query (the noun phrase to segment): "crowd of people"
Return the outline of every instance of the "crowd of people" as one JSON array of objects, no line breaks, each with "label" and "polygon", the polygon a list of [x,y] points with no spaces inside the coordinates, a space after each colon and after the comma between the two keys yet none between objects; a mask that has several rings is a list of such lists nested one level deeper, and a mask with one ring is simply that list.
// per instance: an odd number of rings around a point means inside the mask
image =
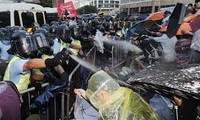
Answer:
[{"label": "crowd of people", "polygon": [[[182,30],[180,35],[179,33],[169,37],[166,30],[162,32],[161,28],[169,25],[171,12],[167,11],[160,20],[155,21],[155,26],[147,29],[141,33],[134,33],[127,39],[131,22],[126,18],[119,18],[105,17],[101,14],[96,18],[85,20],[75,18],[65,19],[62,21],[54,21],[50,24],[39,25],[38,23],[32,23],[32,29],[27,30],[19,26],[0,28],[0,60],[8,62],[0,87],[0,94],[1,98],[9,99],[12,97],[6,95],[6,89],[10,89],[11,94],[15,93],[19,100],[14,100],[6,104],[11,108],[6,108],[7,106],[3,106],[3,99],[0,100],[0,117],[4,120],[20,120],[20,92],[27,90],[30,86],[34,86],[38,83],[49,82],[50,84],[41,95],[34,100],[30,107],[33,110],[47,102],[53,97],[57,90],[64,88],[68,83],[68,78],[70,73],[74,67],[74,60],[69,56],[77,56],[82,59],[85,59],[87,54],[92,47],[96,46],[98,50],[97,55],[96,66],[107,72],[99,71],[90,77],[88,69],[82,66],[80,68],[80,79],[79,87],[82,89],[75,89],[74,92],[77,96],[75,104],[75,119],[93,120],[99,118],[103,119],[122,120],[156,120],[160,119],[165,120],[175,120],[176,116],[173,106],[183,106],[187,103],[181,98],[176,96],[169,98],[153,93],[150,98],[146,101],[137,93],[127,88],[120,87],[118,83],[111,77],[107,73],[111,72],[108,65],[109,61],[112,57],[112,45],[104,43],[102,52],[98,37],[103,37],[111,41],[122,41],[140,48],[142,50],[131,50],[135,53],[131,62],[135,62],[139,71],[156,62],[165,63],[176,64],[177,68],[181,68],[188,64],[199,63],[199,51],[200,53],[199,34],[200,30],[196,29],[186,30]],[[186,12],[184,22],[189,23],[199,16],[200,0],[195,0],[195,6],[188,4]],[[183,112],[179,115],[180,120],[192,120],[197,118],[197,113],[189,113]],[[188,20],[192,15],[196,16]],[[134,66],[132,71],[136,71]],[[188,108],[183,108],[183,111]],[[157,101],[159,105],[155,104]],[[193,110],[197,111],[195,107]],[[88,75],[90,78],[88,81]]]}]

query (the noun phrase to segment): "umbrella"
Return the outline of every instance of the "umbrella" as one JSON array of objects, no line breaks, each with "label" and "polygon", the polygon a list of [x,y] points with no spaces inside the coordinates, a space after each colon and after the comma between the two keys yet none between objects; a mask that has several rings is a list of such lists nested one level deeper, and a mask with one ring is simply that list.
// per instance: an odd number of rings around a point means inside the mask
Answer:
[{"label": "umbrella", "polygon": [[192,31],[191,27],[189,23],[185,23],[181,24],[181,25],[178,30],[176,34],[177,35],[182,35],[182,31],[186,31],[184,30],[188,31]]},{"label": "umbrella", "polygon": [[170,38],[176,35],[177,32],[180,25],[183,21],[183,18],[185,14],[186,8],[184,4],[178,3],[177,4],[175,7],[175,8],[170,17],[168,26],[167,31],[166,33],[169,38]]},{"label": "umbrella", "polygon": [[[184,23],[182,24],[181,24],[176,33],[176,35],[182,35],[182,31],[192,31],[191,27],[189,23]],[[166,32],[167,30],[167,26],[164,26],[160,28],[159,32]]]},{"label": "umbrella", "polygon": [[190,22],[190,25],[193,33],[195,33],[199,28],[200,30],[200,15],[198,15],[194,20]]},{"label": "umbrella", "polygon": [[193,15],[186,16],[183,21],[184,22],[188,23],[195,19],[198,15],[199,14],[191,14]]},{"label": "umbrella", "polygon": [[110,15],[105,15],[104,18],[107,20],[109,20],[113,17]]},{"label": "umbrella", "polygon": [[131,35],[134,33],[143,34],[147,34],[147,31],[145,30],[150,29],[153,27],[154,27],[158,25],[153,21],[149,20],[144,20],[139,22],[138,22],[133,25],[128,31]]},{"label": "umbrella", "polygon": [[148,34],[147,28],[149,30],[153,30],[151,29],[159,26],[156,24],[156,22],[149,20],[144,20],[139,22],[138,22],[133,25],[127,32],[127,34],[126,38],[129,39],[133,33],[135,33],[143,35]]},{"label": "umbrella", "polygon": [[183,97],[187,98],[191,98],[200,99],[200,65],[196,64],[189,64],[184,67],[185,68],[180,69],[176,68],[176,65],[172,64],[157,64],[154,66],[152,66],[140,72],[132,77],[128,80],[128,83],[133,85],[134,84],[141,84],[149,86],[153,89],[157,91],[168,93],[174,93],[174,91],[181,91],[183,94],[184,92]]},{"label": "umbrella", "polygon": [[164,11],[158,11],[160,12],[151,13],[146,19],[146,20],[150,20],[155,21],[163,19]]}]

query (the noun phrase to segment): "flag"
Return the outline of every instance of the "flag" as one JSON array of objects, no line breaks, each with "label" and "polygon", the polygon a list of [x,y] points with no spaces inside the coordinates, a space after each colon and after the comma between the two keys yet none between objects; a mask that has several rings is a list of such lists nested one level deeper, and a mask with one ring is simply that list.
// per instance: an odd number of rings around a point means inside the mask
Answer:
[{"label": "flag", "polygon": [[61,18],[64,12],[65,15],[67,15],[67,17],[77,17],[77,15],[74,5],[72,1],[64,3],[60,3],[60,1],[58,0],[56,0],[56,2],[58,17]]},{"label": "flag", "polygon": [[57,8],[58,17],[61,18],[62,14],[63,11],[61,7],[62,5],[59,0],[56,0],[56,4]]},{"label": "flag", "polygon": [[72,1],[68,2],[67,2],[63,4],[64,8],[67,9],[69,14],[68,13],[67,17],[77,17],[77,15],[74,5]]}]

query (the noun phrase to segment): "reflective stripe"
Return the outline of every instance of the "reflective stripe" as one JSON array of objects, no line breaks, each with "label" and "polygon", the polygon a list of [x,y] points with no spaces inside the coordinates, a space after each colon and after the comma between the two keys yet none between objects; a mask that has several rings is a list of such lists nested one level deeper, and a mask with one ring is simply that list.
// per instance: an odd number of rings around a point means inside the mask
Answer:
[{"label": "reflective stripe", "polygon": [[[20,92],[27,89],[30,82],[29,80],[30,76],[30,73],[28,73],[24,75],[21,74],[20,77],[20,79],[17,84],[16,82],[15,84],[17,87],[17,88],[19,91]],[[6,81],[10,81],[10,70],[13,68],[10,68],[12,64],[16,61],[20,59],[20,58],[16,56],[15,55],[9,63],[4,76],[3,80]]]},{"label": "reflective stripe", "polygon": [[[40,75],[44,75],[41,71],[40,69],[33,69],[32,72],[33,70],[34,74]],[[46,54],[42,55],[42,59],[45,60],[51,57],[48,55],[44,55]]]},{"label": "reflective stripe", "polygon": [[61,50],[62,52],[62,49],[67,47],[67,43],[66,43],[61,40],[60,52]]},{"label": "reflective stripe", "polygon": [[10,65],[11,67],[12,63],[19,59],[19,57],[14,56],[10,61],[6,69],[5,74],[3,79],[4,81],[8,80],[6,81],[10,80],[10,74],[9,69],[10,71]]},{"label": "reflective stripe", "polygon": [[45,55],[45,53],[42,57],[43,60],[45,60],[51,57],[49,55]]},{"label": "reflective stripe", "polygon": [[120,37],[124,36],[123,35],[122,31],[120,30],[118,30],[116,34]]},{"label": "reflective stripe", "polygon": [[40,69],[34,69],[32,70],[34,74],[39,75],[44,75],[41,71]]}]

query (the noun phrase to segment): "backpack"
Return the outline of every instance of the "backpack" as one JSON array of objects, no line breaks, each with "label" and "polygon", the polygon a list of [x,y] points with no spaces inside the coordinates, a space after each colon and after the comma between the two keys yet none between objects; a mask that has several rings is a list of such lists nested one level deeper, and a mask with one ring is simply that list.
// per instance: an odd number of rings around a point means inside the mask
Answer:
[{"label": "backpack", "polygon": [[1,113],[0,119],[7,120],[20,120],[20,110],[21,112],[20,107],[21,103],[20,99],[20,95],[18,91],[16,86],[11,82],[7,81],[1,81],[0,84],[0,108],[2,115]]}]

